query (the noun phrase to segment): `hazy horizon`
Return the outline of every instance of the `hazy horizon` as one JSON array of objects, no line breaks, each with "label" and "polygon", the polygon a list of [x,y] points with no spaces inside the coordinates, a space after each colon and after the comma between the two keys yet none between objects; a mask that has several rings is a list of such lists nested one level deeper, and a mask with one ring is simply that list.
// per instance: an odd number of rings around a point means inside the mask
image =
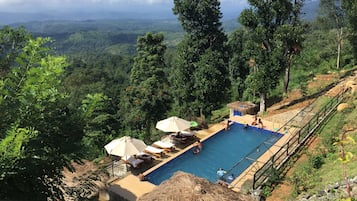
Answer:
[{"label": "hazy horizon", "polygon": [[[176,19],[177,17],[172,12],[173,4],[173,0],[0,0],[0,24],[4,25],[8,24],[35,21],[60,20],[85,20],[108,19]],[[247,0],[221,0],[221,11],[223,15],[223,20],[232,19],[237,18],[239,14],[243,9],[248,7]],[[318,1],[316,0],[307,0],[310,1]]]}]

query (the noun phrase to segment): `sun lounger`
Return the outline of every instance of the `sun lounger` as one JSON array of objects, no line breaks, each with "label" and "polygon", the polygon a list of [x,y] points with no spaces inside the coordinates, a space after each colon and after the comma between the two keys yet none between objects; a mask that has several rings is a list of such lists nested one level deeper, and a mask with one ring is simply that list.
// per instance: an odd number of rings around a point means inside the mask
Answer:
[{"label": "sun lounger", "polygon": [[147,146],[144,151],[145,152],[153,155],[158,157],[162,157],[164,154],[164,150],[162,149],[151,146]]},{"label": "sun lounger", "polygon": [[183,143],[183,144],[187,142],[188,137],[186,137],[180,134],[179,135],[177,134],[172,134],[171,133],[170,138],[172,142],[173,143],[175,144],[179,143]]},{"label": "sun lounger", "polygon": [[153,147],[154,146],[158,148],[163,149],[167,152],[169,152],[175,150],[175,146],[174,144],[170,142],[157,141],[153,143]]},{"label": "sun lounger", "polygon": [[180,131],[182,136],[187,137],[192,137],[196,134],[192,131]]},{"label": "sun lounger", "polygon": [[154,159],[153,155],[142,152],[136,155],[136,156],[138,159],[145,160],[143,161],[147,163],[150,162]]},{"label": "sun lounger", "polygon": [[130,165],[131,167],[136,168],[142,163],[144,162],[144,160],[137,158],[133,157],[135,156],[131,156],[127,159],[123,158],[122,159],[125,163]]}]

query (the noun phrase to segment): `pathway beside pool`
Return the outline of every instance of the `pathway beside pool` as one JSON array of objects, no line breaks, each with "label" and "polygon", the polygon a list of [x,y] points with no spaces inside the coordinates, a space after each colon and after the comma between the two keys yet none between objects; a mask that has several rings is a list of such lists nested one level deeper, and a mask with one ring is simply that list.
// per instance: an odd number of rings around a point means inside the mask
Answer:
[{"label": "pathway beside pool", "polygon": [[[137,177],[131,174],[126,177],[122,179],[116,180],[110,183],[111,187],[119,187],[122,191],[112,191],[118,193],[123,197],[129,200],[135,200],[141,196],[153,190],[157,186],[147,181],[142,181]],[[240,191],[241,187],[247,180],[252,179],[254,173],[253,171],[258,169],[262,165],[272,156],[289,137],[291,132],[290,133],[290,129],[283,137],[279,139],[275,145],[274,145],[260,157],[249,167],[235,180],[231,183],[230,188],[235,191]],[[202,141],[211,136],[222,130],[226,128],[226,121],[224,121],[219,123],[212,125],[207,129],[201,130],[196,132],[196,136]],[[188,149],[192,148],[193,145],[189,145],[184,149],[170,155],[170,157],[163,159],[163,161],[157,165],[144,172],[143,175],[146,175],[156,169],[165,164],[187,150]],[[250,115],[245,115],[243,116],[236,116],[230,117],[231,120],[243,124],[250,124],[254,120],[254,116]],[[263,123],[266,130],[270,130],[275,131],[282,126],[282,124],[268,121],[262,118]],[[124,188],[126,193],[122,193]]]}]

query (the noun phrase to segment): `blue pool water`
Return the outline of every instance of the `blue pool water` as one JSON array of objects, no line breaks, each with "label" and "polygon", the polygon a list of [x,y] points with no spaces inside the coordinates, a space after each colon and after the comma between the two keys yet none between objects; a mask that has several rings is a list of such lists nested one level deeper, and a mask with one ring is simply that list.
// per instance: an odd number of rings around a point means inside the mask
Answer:
[{"label": "blue pool water", "polygon": [[241,124],[233,123],[228,131],[223,130],[214,135],[202,142],[203,146],[203,150],[198,154],[194,155],[191,149],[165,164],[147,175],[146,178],[153,184],[158,185],[165,180],[169,179],[176,171],[182,171],[190,173],[199,177],[205,178],[212,182],[216,182],[218,178],[216,174],[218,168],[222,168],[225,170],[233,169],[229,174],[233,173],[235,178],[240,175],[250,164],[249,161],[245,160],[237,167],[233,168],[238,161],[240,161],[248,155],[255,160],[274,144],[282,135],[274,132],[252,127],[246,128]]}]

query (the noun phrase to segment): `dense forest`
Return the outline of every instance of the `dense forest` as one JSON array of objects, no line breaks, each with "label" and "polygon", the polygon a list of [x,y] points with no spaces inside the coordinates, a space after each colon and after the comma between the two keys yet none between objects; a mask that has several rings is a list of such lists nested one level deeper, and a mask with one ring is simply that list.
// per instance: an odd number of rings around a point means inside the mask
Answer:
[{"label": "dense forest", "polygon": [[237,100],[250,101],[260,104],[260,112],[264,113],[270,98],[286,96],[290,90],[298,88],[305,91],[307,81],[316,74],[349,69],[355,65],[357,56],[357,3],[350,1],[321,0],[318,18],[313,21],[304,21],[302,12],[303,0],[265,1],[248,0],[250,6],[236,18],[240,25],[231,30],[223,30],[219,0],[174,0],[173,12],[179,21],[162,23],[142,21],[119,23],[115,21],[87,21],[79,23],[58,22],[32,23],[17,27],[4,26],[0,31],[0,170],[0,200],[42,200],[63,198],[60,190],[63,167],[70,167],[70,162],[85,159],[94,160],[105,156],[103,146],[114,138],[128,135],[142,139],[149,143],[161,137],[162,133],[155,129],[156,121],[175,115],[191,120],[211,122],[212,111],[223,108],[228,102]]}]

